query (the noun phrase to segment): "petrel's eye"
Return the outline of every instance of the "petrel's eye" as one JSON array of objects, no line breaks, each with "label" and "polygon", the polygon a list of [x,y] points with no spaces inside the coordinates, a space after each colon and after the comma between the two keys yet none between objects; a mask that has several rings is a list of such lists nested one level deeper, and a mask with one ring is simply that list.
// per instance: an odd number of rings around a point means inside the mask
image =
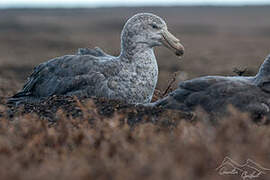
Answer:
[{"label": "petrel's eye", "polygon": [[158,26],[155,24],[151,24],[152,28],[154,29],[158,29]]}]

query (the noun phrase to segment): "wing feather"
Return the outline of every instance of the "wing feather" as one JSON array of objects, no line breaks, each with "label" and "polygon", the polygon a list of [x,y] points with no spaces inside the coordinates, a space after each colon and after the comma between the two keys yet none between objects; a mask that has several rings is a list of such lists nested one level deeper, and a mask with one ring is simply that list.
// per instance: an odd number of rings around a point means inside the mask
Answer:
[{"label": "wing feather", "polygon": [[103,85],[99,85],[105,82],[105,76],[110,76],[110,74],[117,74],[119,69],[115,63],[112,63],[108,60],[104,61],[100,58],[90,55],[78,56],[80,55],[68,55],[53,59],[47,62],[41,64],[34,68],[32,73],[23,87],[21,91],[20,91],[9,99],[9,103],[20,101],[25,98],[32,97],[36,99],[53,95],[59,95],[72,94],[72,91],[77,91],[82,90],[87,95],[94,93],[94,90]]},{"label": "wing feather", "polygon": [[95,49],[83,48],[79,48],[77,54],[78,55],[90,55],[98,57],[112,57],[112,56],[104,52],[101,48],[97,47],[93,48]]}]

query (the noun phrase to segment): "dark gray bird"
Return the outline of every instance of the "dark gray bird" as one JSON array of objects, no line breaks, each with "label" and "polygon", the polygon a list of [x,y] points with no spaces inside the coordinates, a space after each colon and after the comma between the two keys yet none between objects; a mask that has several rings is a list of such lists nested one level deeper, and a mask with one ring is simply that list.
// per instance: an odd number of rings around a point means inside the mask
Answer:
[{"label": "dark gray bird", "polygon": [[156,102],[148,104],[151,106],[156,106],[165,108],[182,110],[186,111],[190,111],[194,110],[196,106],[201,106],[206,112],[214,114],[222,114],[226,112],[226,105],[231,104],[243,111],[247,111],[253,113],[265,115],[269,112],[270,104],[270,54],[261,66],[256,76],[247,77],[239,76],[230,77],[218,76],[208,76],[185,81],[180,83],[178,88],[166,97]]},{"label": "dark gray bird", "polygon": [[121,34],[121,54],[117,57],[106,54],[100,48],[92,49],[79,49],[78,55],[68,55],[52,59],[35,67],[27,82],[19,92],[9,99],[8,103],[17,104],[28,102],[39,102],[42,98],[54,95],[70,95],[88,97],[92,96],[123,100],[128,103],[150,103],[156,85],[158,76],[158,69],[156,59],[153,50],[154,47],[163,45],[170,49],[178,56],[183,56],[184,49],[179,40],[172,35],[167,29],[166,23],[159,17],[153,14],[147,13],[140,13],[130,18],[125,24]]}]

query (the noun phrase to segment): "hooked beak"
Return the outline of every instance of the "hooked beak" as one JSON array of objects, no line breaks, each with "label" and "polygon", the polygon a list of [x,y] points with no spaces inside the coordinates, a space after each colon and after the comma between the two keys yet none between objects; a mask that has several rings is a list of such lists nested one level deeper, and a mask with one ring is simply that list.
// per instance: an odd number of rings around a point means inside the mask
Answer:
[{"label": "hooked beak", "polygon": [[181,44],[179,39],[178,39],[173,35],[166,29],[163,29],[162,32],[162,37],[163,35],[162,41],[161,41],[164,46],[171,50],[180,58],[183,56],[184,52],[184,48],[182,44]]}]

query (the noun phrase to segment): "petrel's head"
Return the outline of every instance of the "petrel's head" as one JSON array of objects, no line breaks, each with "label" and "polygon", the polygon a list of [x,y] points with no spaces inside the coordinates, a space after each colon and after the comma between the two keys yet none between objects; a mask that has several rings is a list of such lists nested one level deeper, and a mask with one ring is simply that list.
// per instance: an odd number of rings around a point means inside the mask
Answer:
[{"label": "petrel's head", "polygon": [[152,47],[159,46],[163,45],[174,52],[179,57],[183,56],[184,52],[184,48],[179,39],[178,39],[168,31],[167,26],[164,20],[161,18],[153,14],[149,13],[141,13],[135,15],[129,19],[126,23],[122,32],[122,45],[126,48],[130,47],[128,46],[133,46],[137,44],[144,44],[152,48]]},{"label": "petrel's head", "polygon": [[255,75],[255,79],[254,83],[263,90],[269,93],[270,93],[270,53],[265,59],[258,72],[256,76]]}]

